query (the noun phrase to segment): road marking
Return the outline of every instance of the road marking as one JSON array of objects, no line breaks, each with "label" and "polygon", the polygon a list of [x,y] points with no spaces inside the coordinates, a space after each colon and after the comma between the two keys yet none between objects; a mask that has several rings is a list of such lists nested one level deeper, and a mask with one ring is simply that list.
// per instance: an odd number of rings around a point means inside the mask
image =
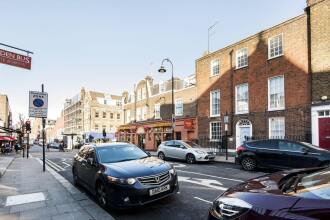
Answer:
[{"label": "road marking", "polygon": [[58,172],[61,171],[65,171],[65,169],[57,164],[53,162],[46,158],[46,163],[51,167]]},{"label": "road marking", "polygon": [[176,168],[181,168],[186,167],[186,165],[178,163],[169,162],[167,162],[171,164]]},{"label": "road marking", "polygon": [[189,173],[198,175],[210,177],[220,179],[228,180],[238,182],[245,182],[243,181],[238,179],[234,179],[230,178],[222,177],[211,175],[200,173],[189,171],[177,170],[178,172]]},{"label": "road marking", "polygon": [[204,186],[205,187],[212,188],[218,190],[225,191],[229,188],[222,187],[223,184],[217,180],[207,179],[193,178],[189,177],[185,177],[179,176],[178,179],[181,182],[186,182],[195,184]]},{"label": "road marking", "polygon": [[213,204],[212,202],[198,197],[193,197],[196,199],[202,201],[206,203]]},{"label": "road marking", "polygon": [[66,165],[64,168],[65,169],[71,166],[71,165],[63,161],[61,162]]}]

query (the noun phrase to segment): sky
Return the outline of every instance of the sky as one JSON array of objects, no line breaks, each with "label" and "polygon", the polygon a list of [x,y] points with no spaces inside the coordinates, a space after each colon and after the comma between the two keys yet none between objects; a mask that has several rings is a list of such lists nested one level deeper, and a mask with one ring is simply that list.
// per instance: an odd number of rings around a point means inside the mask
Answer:
[{"label": "sky", "polygon": [[174,63],[174,76],[183,77],[195,73],[195,60],[201,57],[207,49],[207,43],[208,27],[218,22],[211,35],[210,42],[210,51],[216,50],[303,13],[307,1],[303,0],[185,0],[100,0],[96,1],[86,0],[33,0],[29,1],[13,0],[0,0],[0,43],[7,44],[32,51],[32,70],[26,70],[0,64],[0,94],[8,94],[14,121],[17,121],[19,112],[28,116],[28,92],[41,90],[41,84],[45,84],[45,90],[49,95],[49,109],[48,118],[56,119],[63,108],[64,100],[77,94],[83,86],[87,89],[114,94],[120,94],[125,90],[132,90],[134,84],[147,75],[153,76],[156,81],[169,78],[169,75],[160,75],[157,71],[163,58],[169,57]]}]

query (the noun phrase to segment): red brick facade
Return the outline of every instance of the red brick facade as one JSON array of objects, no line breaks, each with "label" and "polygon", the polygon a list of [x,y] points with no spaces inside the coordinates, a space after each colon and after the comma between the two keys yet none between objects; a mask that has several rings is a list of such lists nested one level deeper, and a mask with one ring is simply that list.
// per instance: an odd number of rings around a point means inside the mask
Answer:
[{"label": "red brick facade", "polygon": [[[251,135],[255,137],[267,138],[269,135],[269,119],[275,117],[284,117],[285,123],[285,137],[296,136],[305,139],[310,135],[311,76],[308,72],[307,16],[304,14],[229,46],[207,55],[201,58],[196,61],[196,74],[197,84],[199,136],[210,136],[210,122],[215,121],[221,121],[221,135],[224,135],[224,125],[223,120],[226,113],[229,117],[228,133],[231,138],[229,139],[230,147],[234,148],[238,139],[237,132],[240,127],[240,122],[245,125],[248,119],[250,125]],[[284,82],[285,106],[283,110],[275,111],[268,110],[268,81],[271,77],[284,76]],[[244,114],[236,114],[235,91],[235,87],[244,83],[248,83],[248,113]],[[283,39],[283,55],[276,58],[269,59],[268,52],[269,38],[282,34]],[[220,117],[210,117],[210,91],[220,89]],[[242,48],[247,48],[248,52],[248,66],[236,70],[236,52]],[[220,62],[220,75],[211,77],[210,70],[211,61],[218,58]]]}]

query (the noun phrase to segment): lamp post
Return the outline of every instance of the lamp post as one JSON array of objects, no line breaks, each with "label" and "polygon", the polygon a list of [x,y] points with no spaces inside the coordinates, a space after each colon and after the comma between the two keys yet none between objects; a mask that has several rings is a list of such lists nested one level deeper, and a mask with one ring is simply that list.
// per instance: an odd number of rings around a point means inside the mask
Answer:
[{"label": "lamp post", "polygon": [[228,160],[228,131],[229,117],[227,111],[226,112],[226,113],[224,117],[225,131],[225,144],[226,146],[225,145],[226,149],[226,160]]},{"label": "lamp post", "polygon": [[160,69],[159,68],[158,72],[163,73],[167,72],[166,71],[165,67],[164,66],[164,62],[167,62],[171,64],[172,76],[171,75],[172,89],[172,100],[171,104],[172,110],[171,108],[172,112],[172,119],[171,117],[172,123],[172,137],[173,141],[175,139],[174,136],[175,121],[175,117],[174,100],[174,79],[173,72],[174,70],[172,61],[168,58],[166,58],[162,60],[162,63]]}]

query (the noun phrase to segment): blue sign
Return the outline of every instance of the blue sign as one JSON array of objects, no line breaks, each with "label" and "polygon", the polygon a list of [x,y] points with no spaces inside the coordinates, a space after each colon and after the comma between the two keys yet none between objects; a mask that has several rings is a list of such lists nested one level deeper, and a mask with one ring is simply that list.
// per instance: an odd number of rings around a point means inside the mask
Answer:
[{"label": "blue sign", "polygon": [[42,107],[44,105],[44,101],[41,99],[34,99],[33,101],[33,105],[36,107]]}]

